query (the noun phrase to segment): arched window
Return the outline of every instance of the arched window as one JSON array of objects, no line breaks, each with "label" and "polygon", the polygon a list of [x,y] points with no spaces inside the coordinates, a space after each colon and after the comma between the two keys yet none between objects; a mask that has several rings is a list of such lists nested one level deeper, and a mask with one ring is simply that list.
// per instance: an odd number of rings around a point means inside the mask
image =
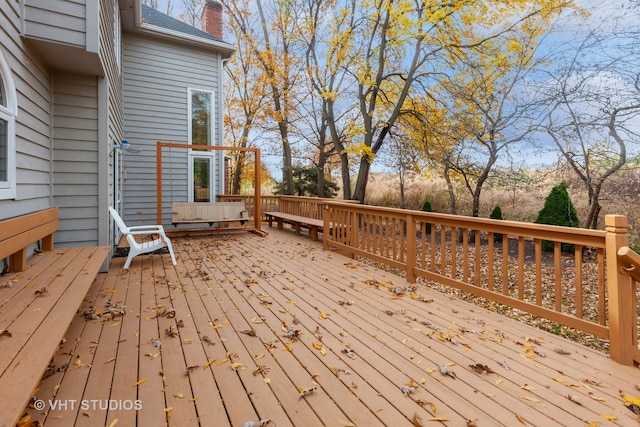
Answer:
[{"label": "arched window", "polygon": [[16,197],[16,176],[15,153],[15,121],[17,114],[17,104],[15,87],[13,83],[12,73],[4,56],[0,51],[0,199],[12,199]]}]

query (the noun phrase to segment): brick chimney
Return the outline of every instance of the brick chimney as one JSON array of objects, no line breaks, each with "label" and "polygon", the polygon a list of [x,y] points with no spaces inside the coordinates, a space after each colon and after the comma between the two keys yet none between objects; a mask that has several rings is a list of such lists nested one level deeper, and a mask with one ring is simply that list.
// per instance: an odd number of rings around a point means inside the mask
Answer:
[{"label": "brick chimney", "polygon": [[206,0],[203,9],[201,21],[202,21],[202,30],[222,40],[222,30],[223,26],[222,15],[223,7],[221,3],[215,0]]}]

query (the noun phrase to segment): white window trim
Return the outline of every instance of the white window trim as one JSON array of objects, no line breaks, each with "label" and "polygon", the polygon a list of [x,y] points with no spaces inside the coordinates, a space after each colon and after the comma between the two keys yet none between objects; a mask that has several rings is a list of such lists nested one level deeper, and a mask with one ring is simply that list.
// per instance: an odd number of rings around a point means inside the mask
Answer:
[{"label": "white window trim", "polygon": [[15,135],[15,122],[17,115],[17,97],[12,74],[4,55],[0,50],[0,74],[5,87],[5,94],[7,98],[7,106],[0,105],[0,118],[7,121],[7,181],[0,181],[0,200],[12,199],[16,199],[16,161],[15,156],[16,152]]},{"label": "white window trim", "polygon": [[[187,91],[188,119],[188,143],[192,145],[192,101],[191,103],[192,96],[192,92],[198,92],[209,93],[211,96],[211,103],[210,107],[211,115],[210,119],[211,132],[210,138],[209,145],[216,145],[215,124],[215,92],[208,90],[199,89],[193,88],[188,88]],[[214,149],[208,152],[213,153]]]},{"label": "white window trim", "polygon": [[[188,149],[188,178],[187,182],[188,188],[188,202],[194,202],[193,189],[194,184],[193,169],[193,163],[195,158],[210,158],[210,196],[211,200],[215,199],[215,164],[216,150],[209,150],[203,151]],[[188,122],[188,144],[192,144],[192,92],[201,92],[211,94],[210,102],[211,120],[210,124],[211,128],[209,145],[218,145],[216,142],[215,117],[215,91],[193,88],[187,88]]]}]

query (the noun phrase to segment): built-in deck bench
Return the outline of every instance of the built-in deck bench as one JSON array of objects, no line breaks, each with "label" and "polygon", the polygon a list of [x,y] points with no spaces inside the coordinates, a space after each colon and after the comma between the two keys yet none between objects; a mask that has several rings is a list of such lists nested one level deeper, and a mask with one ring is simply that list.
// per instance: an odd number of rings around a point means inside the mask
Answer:
[{"label": "built-in deck bench", "polygon": [[239,222],[244,225],[249,219],[249,214],[245,207],[244,202],[215,202],[211,203],[205,202],[174,202],[172,205],[172,223],[174,226],[185,223],[208,223],[210,227],[215,223]]},{"label": "built-in deck bench", "polygon": [[283,229],[283,224],[288,223],[294,227],[296,235],[300,235],[302,227],[308,229],[312,240],[317,241],[319,234],[323,228],[323,220],[297,215],[281,212],[265,212],[264,214],[267,219],[269,225],[271,228],[275,220],[279,229]]},{"label": "built-in deck bench", "polygon": [[[60,344],[69,326],[109,252],[109,247],[54,248],[53,235],[58,226],[58,208],[53,208],[14,218],[0,221],[0,259],[9,258],[9,273],[0,278],[0,390],[4,391],[0,403],[0,427],[11,427],[15,426]],[[32,258],[27,257],[28,250],[36,243],[40,243],[40,249]]]}]

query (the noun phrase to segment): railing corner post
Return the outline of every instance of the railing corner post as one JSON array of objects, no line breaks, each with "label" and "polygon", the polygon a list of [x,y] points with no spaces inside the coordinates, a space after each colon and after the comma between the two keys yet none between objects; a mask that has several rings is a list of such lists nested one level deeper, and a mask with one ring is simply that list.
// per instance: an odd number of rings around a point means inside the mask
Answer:
[{"label": "railing corner post", "polygon": [[607,215],[605,219],[606,241],[606,262],[608,297],[609,327],[610,355],[613,360],[624,365],[633,365],[634,361],[635,344],[634,329],[632,323],[636,321],[635,312],[636,301],[633,289],[632,278],[628,275],[621,272],[621,267],[617,254],[620,248],[628,245],[627,217],[622,215]]}]

